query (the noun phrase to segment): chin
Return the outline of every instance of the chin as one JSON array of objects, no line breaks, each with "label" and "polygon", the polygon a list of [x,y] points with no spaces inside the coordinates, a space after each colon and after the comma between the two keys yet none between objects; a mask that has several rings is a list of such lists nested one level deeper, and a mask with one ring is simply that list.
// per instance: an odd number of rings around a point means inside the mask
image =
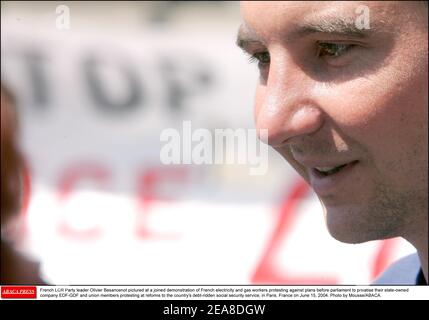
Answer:
[{"label": "chin", "polygon": [[341,242],[352,244],[356,244],[385,238],[385,236],[380,234],[380,230],[377,230],[371,220],[363,216],[359,210],[353,210],[350,208],[345,209],[333,208],[325,208],[325,216],[327,229],[332,237]]},{"label": "chin", "polygon": [[356,244],[363,243],[368,241],[373,240],[373,239],[363,236],[362,233],[358,232],[358,230],[351,230],[348,228],[344,228],[344,226],[338,226],[334,224],[327,223],[328,231],[333,238],[341,242],[351,244]]}]

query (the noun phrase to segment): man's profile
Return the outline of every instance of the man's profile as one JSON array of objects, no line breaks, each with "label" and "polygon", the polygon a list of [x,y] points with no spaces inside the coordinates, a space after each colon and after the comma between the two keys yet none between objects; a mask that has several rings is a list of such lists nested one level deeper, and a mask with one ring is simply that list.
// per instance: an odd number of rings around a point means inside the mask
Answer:
[{"label": "man's profile", "polygon": [[[268,129],[268,144],[274,147],[313,188],[323,206],[326,224],[331,235],[339,241],[353,243],[397,237],[403,237],[415,247],[418,254],[407,258],[380,278],[378,284],[423,284],[428,278],[428,30],[427,2],[244,2],[240,3],[243,20],[236,43],[258,64],[260,79],[256,92],[254,115],[257,129]],[[362,19],[360,5],[367,9],[369,23],[357,23],[357,19]]]}]

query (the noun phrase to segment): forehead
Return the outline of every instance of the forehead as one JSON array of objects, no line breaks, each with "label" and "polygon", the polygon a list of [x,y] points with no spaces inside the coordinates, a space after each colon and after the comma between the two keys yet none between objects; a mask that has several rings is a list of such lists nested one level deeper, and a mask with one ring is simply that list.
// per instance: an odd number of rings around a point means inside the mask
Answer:
[{"label": "forehead", "polygon": [[371,30],[382,30],[390,33],[397,32],[403,27],[404,22],[415,21],[415,18],[409,15],[415,15],[417,11],[412,9],[416,7],[417,3],[400,2],[344,1],[275,1],[242,1],[240,6],[244,22],[241,28],[241,32],[250,34],[266,40],[287,36],[289,31],[295,29],[300,25],[305,24],[323,25],[327,22],[339,25],[346,22],[351,25],[364,14],[368,15]]}]

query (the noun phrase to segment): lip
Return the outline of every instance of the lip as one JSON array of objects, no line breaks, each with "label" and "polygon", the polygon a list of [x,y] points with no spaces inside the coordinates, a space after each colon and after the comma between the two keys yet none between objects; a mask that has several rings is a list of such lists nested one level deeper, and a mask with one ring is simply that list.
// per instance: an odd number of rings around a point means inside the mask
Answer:
[{"label": "lip", "polygon": [[[342,164],[348,164],[338,172],[331,175],[326,176],[317,171],[314,167],[307,167],[308,173],[309,171],[310,183],[315,192],[320,196],[332,195],[339,192],[344,189],[346,183],[353,183],[354,179],[351,178],[352,173],[356,170],[356,166],[360,163],[357,160],[349,162],[343,162]],[[329,167],[329,165],[317,165],[317,167]],[[341,165],[341,164],[337,164],[337,166]]]}]

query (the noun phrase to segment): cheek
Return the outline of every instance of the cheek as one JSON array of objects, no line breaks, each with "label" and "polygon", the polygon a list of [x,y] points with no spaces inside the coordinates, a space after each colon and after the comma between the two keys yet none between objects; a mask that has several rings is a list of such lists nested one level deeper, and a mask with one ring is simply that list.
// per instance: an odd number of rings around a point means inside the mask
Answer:
[{"label": "cheek", "polygon": [[427,166],[427,89],[423,89],[428,81],[420,77],[407,77],[400,80],[391,80],[395,77],[390,77],[390,81],[385,80],[389,77],[375,76],[369,79],[362,78],[330,87],[319,87],[317,94],[320,103],[338,130],[355,150],[362,152],[365,158],[382,176],[393,184],[401,185],[406,174],[410,176],[409,182],[416,181],[418,171],[410,168]]},{"label": "cheek", "polygon": [[371,85],[360,80],[335,85],[319,84],[313,89],[313,95],[331,122],[347,135],[358,135],[363,132],[366,125],[372,121],[381,109],[376,105],[380,104],[371,92]]},{"label": "cheek", "polygon": [[409,140],[422,132],[422,126],[427,126],[427,108],[425,100],[427,104],[427,89],[419,88],[426,82],[422,79],[406,79],[402,81],[387,81],[388,77],[375,76],[370,78],[361,78],[336,85],[319,85],[314,88],[313,96],[317,97],[318,102],[322,107],[327,116],[340,131],[351,138],[363,143],[366,141],[371,144],[381,144],[394,139],[398,141]]}]

